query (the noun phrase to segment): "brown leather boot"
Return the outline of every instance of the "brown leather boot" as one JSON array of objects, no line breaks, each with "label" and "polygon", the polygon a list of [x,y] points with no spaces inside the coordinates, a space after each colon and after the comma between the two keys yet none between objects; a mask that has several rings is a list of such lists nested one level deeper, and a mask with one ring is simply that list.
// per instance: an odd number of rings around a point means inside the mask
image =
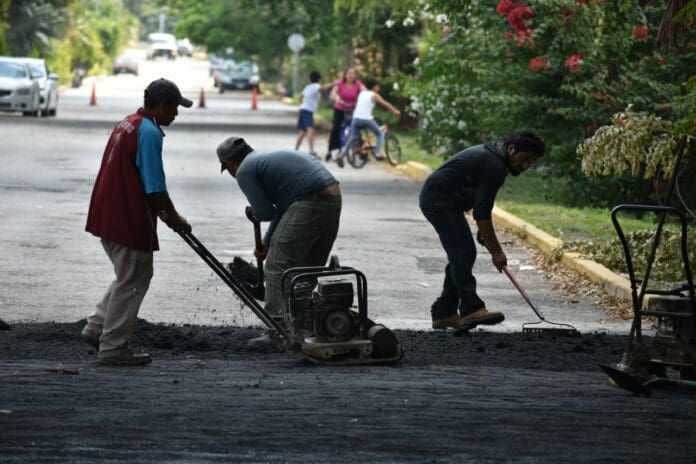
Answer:
[{"label": "brown leather boot", "polygon": [[432,328],[438,330],[444,330],[448,328],[454,328],[456,329],[460,327],[460,318],[459,314],[455,313],[450,316],[440,319],[432,319]]},{"label": "brown leather boot", "polygon": [[460,324],[459,328],[465,330],[470,330],[474,328],[478,325],[494,325],[503,321],[505,317],[502,312],[489,311],[484,308],[481,308],[462,318]]}]

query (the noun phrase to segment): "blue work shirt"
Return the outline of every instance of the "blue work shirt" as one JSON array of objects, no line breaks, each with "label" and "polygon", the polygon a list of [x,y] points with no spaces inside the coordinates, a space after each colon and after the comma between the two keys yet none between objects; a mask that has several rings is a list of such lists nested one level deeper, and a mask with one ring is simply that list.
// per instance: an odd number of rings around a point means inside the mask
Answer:
[{"label": "blue work shirt", "polygon": [[145,194],[157,193],[166,191],[166,185],[162,159],[163,133],[149,118],[143,118],[142,122],[138,131],[138,142],[136,158],[136,165],[139,171],[143,184]]},{"label": "blue work shirt", "polygon": [[337,181],[316,157],[294,150],[281,150],[270,152],[251,152],[243,160],[236,173],[236,179],[241,189],[247,198],[257,219],[264,221],[272,221],[264,237],[264,243],[268,244],[273,233],[280,219],[294,201],[310,197],[322,191]]}]

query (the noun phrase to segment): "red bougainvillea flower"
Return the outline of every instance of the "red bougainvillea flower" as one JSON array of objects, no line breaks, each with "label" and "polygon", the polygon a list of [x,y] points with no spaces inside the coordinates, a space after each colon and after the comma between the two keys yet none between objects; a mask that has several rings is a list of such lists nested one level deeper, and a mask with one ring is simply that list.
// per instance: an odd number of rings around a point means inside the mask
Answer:
[{"label": "red bougainvillea flower", "polygon": [[507,29],[504,33],[504,37],[506,40],[510,40],[514,38],[514,34],[512,31],[508,30]]},{"label": "red bougainvillea flower", "polygon": [[541,56],[542,57],[537,57],[531,58],[528,66],[529,70],[533,72],[537,72],[551,68],[550,65],[546,62],[545,57]]},{"label": "red bougainvillea flower", "polygon": [[528,29],[518,32],[518,36],[516,40],[517,45],[520,47],[528,46],[530,48],[534,46],[533,35],[533,30],[528,28]]},{"label": "red bougainvillea flower", "polygon": [[640,26],[635,26],[633,29],[633,34],[636,39],[640,41],[644,41],[647,39],[648,35],[648,28],[645,24]]},{"label": "red bougainvillea flower", "polygon": [[583,62],[582,55],[578,54],[574,54],[566,60],[564,66],[568,68],[571,72],[576,73],[581,70],[581,65]]},{"label": "red bougainvillea flower", "polygon": [[496,12],[502,15],[507,16],[517,5],[517,0],[501,0],[498,4],[496,8]]},{"label": "red bougainvillea flower", "polygon": [[512,28],[518,31],[522,31],[527,29],[525,21],[534,16],[533,11],[526,5],[519,5],[514,8],[508,15],[508,22]]}]

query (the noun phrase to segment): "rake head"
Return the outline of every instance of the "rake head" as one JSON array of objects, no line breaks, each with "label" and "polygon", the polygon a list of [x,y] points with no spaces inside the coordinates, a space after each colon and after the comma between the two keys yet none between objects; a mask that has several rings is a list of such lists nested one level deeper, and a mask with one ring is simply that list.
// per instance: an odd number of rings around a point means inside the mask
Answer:
[{"label": "rake head", "polygon": [[522,325],[523,332],[532,333],[553,334],[557,335],[579,337],[581,334],[575,327],[569,324],[551,322],[546,320],[539,320],[541,321],[530,323],[526,323]]}]

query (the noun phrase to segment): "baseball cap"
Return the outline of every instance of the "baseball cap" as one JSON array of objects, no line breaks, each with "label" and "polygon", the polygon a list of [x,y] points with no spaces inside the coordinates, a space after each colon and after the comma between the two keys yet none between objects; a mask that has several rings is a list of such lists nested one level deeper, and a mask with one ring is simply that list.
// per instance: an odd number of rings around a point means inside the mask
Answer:
[{"label": "baseball cap", "polygon": [[146,102],[149,100],[152,104],[156,105],[162,102],[176,102],[177,104],[187,108],[192,106],[193,102],[187,98],[183,97],[179,89],[175,83],[169,80],[161,78],[151,82],[145,90],[144,97]]},{"label": "baseball cap", "polygon": [[240,158],[253,150],[251,148],[242,137],[229,137],[218,145],[217,150],[217,155],[221,164],[221,173],[227,168],[225,162]]}]

